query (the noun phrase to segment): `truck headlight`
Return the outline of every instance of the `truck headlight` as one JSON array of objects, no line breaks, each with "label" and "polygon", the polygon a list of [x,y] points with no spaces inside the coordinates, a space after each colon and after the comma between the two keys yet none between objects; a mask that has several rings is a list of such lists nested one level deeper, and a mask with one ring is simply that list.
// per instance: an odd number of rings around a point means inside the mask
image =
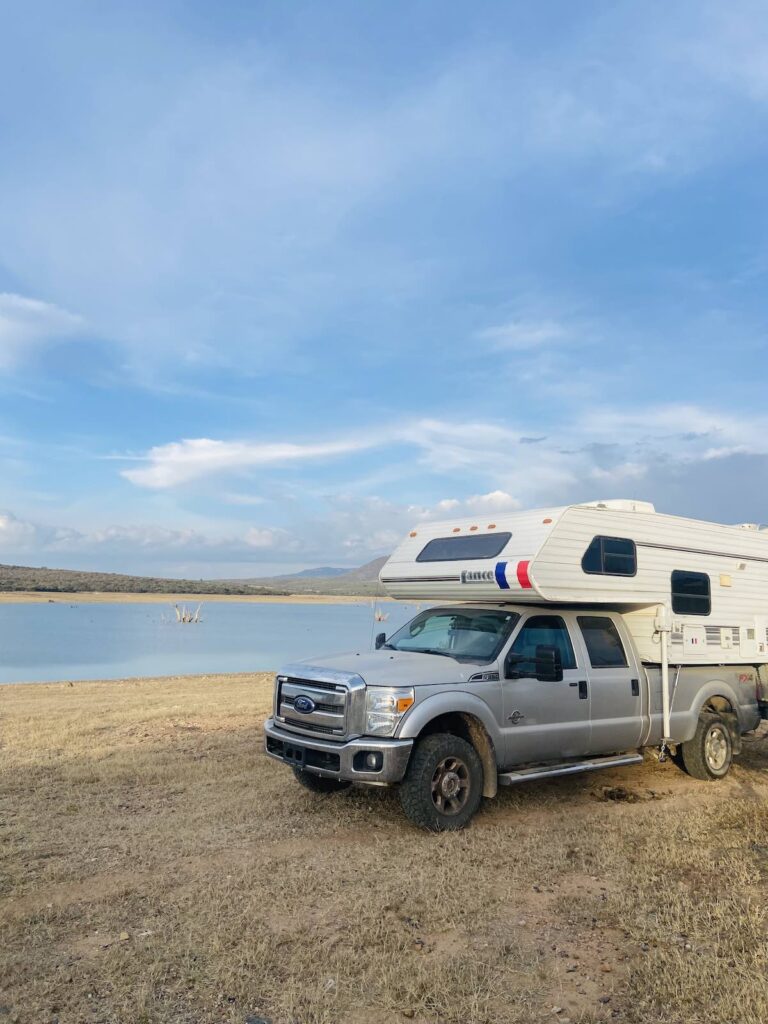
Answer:
[{"label": "truck headlight", "polygon": [[393,736],[401,718],[414,702],[414,688],[372,687],[368,687],[366,691],[366,735],[385,736]]}]

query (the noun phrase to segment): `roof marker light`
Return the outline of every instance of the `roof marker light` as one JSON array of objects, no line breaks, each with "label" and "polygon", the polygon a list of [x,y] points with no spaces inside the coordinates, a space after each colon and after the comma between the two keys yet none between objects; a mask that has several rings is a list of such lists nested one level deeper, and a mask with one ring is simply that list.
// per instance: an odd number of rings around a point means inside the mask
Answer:
[{"label": "roof marker light", "polygon": [[487,527],[487,529],[494,529],[496,528],[496,524],[495,523],[493,524],[489,524]]},{"label": "roof marker light", "polygon": [[454,527],[452,532],[455,533],[461,532],[461,528],[457,527],[455,529]]},{"label": "roof marker light", "polygon": [[409,535],[411,537],[415,537],[417,536],[417,532],[415,531],[411,531]]},{"label": "roof marker light", "polygon": [[551,524],[553,520],[550,518],[546,518],[541,522],[546,525]]},{"label": "roof marker light", "polygon": [[474,525],[469,528],[471,532],[474,531],[475,531],[479,528],[475,525]]}]

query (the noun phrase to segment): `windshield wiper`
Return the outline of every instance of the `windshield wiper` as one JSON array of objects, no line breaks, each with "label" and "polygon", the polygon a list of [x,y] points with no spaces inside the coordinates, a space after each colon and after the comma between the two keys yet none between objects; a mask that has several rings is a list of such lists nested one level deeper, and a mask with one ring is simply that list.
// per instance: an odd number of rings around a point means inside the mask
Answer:
[{"label": "windshield wiper", "polygon": [[424,653],[448,657],[457,660],[455,655],[443,650],[437,649],[413,649],[413,653]]}]

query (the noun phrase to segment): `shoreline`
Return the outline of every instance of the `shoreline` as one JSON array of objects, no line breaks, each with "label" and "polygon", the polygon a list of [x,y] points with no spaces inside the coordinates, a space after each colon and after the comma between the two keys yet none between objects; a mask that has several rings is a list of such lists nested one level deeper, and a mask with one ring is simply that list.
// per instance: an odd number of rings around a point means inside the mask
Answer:
[{"label": "shoreline", "polygon": [[388,601],[393,600],[385,595],[344,595],[302,594],[278,595],[250,594],[193,594],[117,592],[96,592],[6,591],[0,593],[0,604],[27,603],[151,603],[155,604],[231,602],[290,604],[341,604]]},{"label": "shoreline", "polygon": [[172,675],[146,676],[125,676],[121,677],[68,680],[55,679],[35,681],[27,680],[0,682],[0,692],[5,687],[12,687],[14,691],[26,688],[56,688],[65,689],[76,688],[81,690],[92,687],[98,688],[118,684],[123,688],[131,685],[135,686],[190,685],[204,683],[215,686],[252,681],[261,682],[268,676],[270,684],[277,670],[260,668],[252,671],[225,673],[218,672],[198,673],[183,673]]}]

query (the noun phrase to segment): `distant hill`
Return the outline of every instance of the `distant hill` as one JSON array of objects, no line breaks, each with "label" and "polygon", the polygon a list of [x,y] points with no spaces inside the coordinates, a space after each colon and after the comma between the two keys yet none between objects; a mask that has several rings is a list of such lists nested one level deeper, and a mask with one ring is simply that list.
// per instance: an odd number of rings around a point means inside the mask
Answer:
[{"label": "distant hill", "polygon": [[265,578],[209,580],[174,579],[114,573],[105,573],[0,564],[0,592],[32,591],[58,593],[74,593],[79,592],[262,595],[272,596],[294,594],[372,595],[378,592],[378,571],[386,560],[386,555],[354,570],[325,567],[307,570],[288,576]]},{"label": "distant hill", "polygon": [[386,555],[372,560],[356,569],[345,572],[345,578],[352,580],[378,581],[379,573],[381,569],[387,561],[390,556]]},{"label": "distant hill", "polygon": [[104,573],[7,565],[0,565],[0,592],[33,591],[59,593],[92,592],[121,593],[220,594],[255,594],[274,595],[291,593],[284,583],[282,587],[249,584],[242,581],[214,581],[149,577],[114,573]]},{"label": "distant hill", "polygon": [[350,571],[344,568],[330,567],[321,567],[317,568],[308,569],[295,573],[282,575],[275,578],[284,579],[293,579],[310,578],[314,579],[321,578],[329,578],[346,574]]},{"label": "distant hill", "polygon": [[374,596],[380,592],[378,580],[379,571],[390,556],[381,556],[353,570],[344,570],[333,576],[325,576],[313,575],[319,570],[307,570],[289,577],[263,577],[237,581],[233,580],[225,581],[229,584],[244,583],[257,586],[276,587],[288,587],[292,593],[303,594],[317,594]]}]

